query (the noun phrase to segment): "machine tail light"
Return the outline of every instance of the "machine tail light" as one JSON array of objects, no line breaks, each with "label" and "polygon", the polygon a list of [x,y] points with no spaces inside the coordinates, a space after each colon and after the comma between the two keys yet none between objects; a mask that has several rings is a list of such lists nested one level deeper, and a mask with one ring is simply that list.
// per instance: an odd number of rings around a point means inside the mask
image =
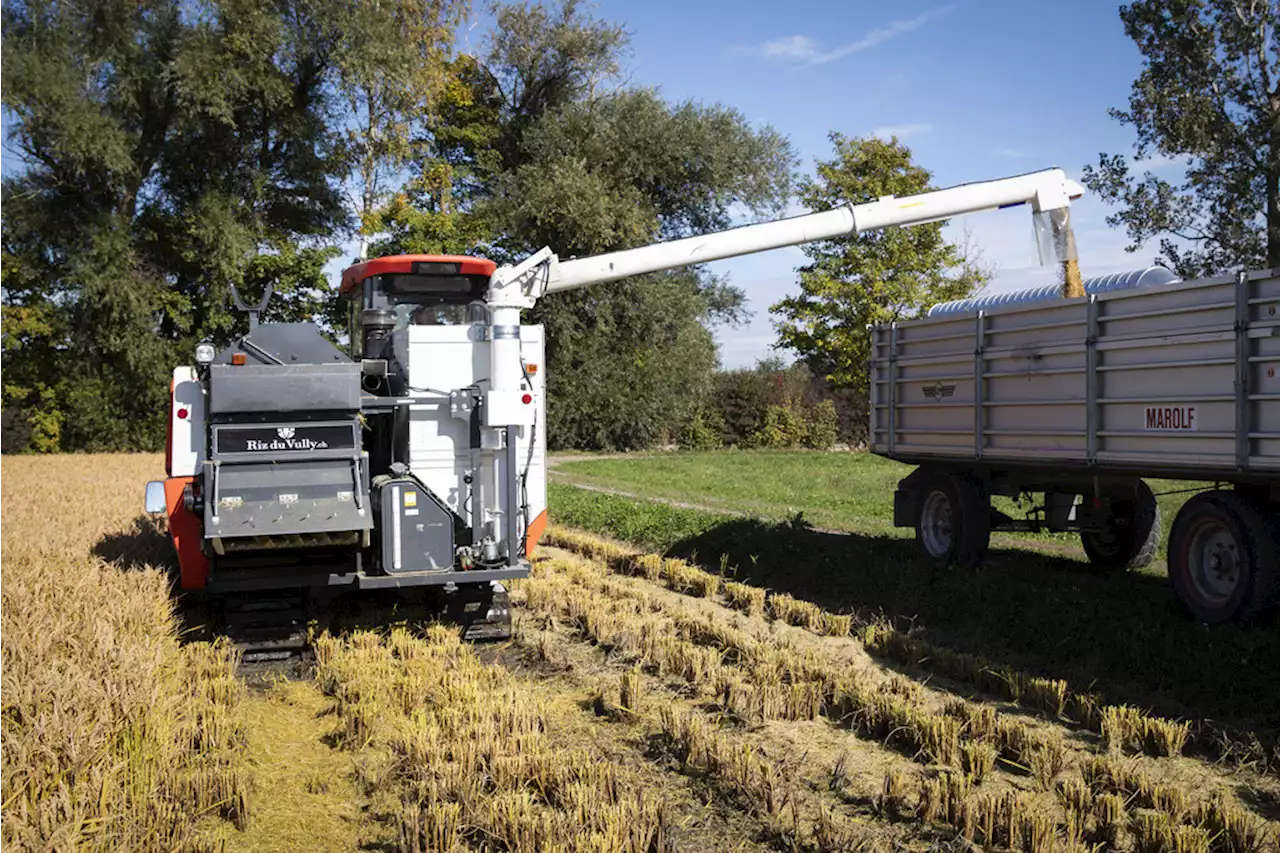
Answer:
[{"label": "machine tail light", "polygon": [[246,355],[243,353],[234,353],[231,358],[232,365],[241,366],[246,364]]}]

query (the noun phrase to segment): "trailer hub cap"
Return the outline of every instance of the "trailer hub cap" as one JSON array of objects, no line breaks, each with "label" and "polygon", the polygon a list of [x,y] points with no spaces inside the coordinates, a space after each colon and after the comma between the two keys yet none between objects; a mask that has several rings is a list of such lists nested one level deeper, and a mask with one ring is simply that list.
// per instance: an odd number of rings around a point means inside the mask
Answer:
[{"label": "trailer hub cap", "polygon": [[921,533],[924,546],[930,556],[937,558],[945,557],[951,548],[952,536],[952,512],[951,503],[947,495],[938,489],[927,495],[921,511]]},{"label": "trailer hub cap", "polygon": [[1209,600],[1220,601],[1227,599],[1235,591],[1240,579],[1239,544],[1230,530],[1226,526],[1215,521],[1206,520],[1193,531],[1188,546],[1188,564],[1192,581],[1199,593]]}]

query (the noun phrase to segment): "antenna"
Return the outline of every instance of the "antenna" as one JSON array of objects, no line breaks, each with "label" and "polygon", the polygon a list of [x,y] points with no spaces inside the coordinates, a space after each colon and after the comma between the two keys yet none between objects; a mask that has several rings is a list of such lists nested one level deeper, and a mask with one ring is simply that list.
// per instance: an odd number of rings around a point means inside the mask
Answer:
[{"label": "antenna", "polygon": [[243,301],[235,284],[231,282],[230,289],[234,304],[237,309],[248,314],[251,333],[259,324],[259,314],[265,310],[273,294],[274,283],[267,283],[262,298],[256,306],[250,307]]}]

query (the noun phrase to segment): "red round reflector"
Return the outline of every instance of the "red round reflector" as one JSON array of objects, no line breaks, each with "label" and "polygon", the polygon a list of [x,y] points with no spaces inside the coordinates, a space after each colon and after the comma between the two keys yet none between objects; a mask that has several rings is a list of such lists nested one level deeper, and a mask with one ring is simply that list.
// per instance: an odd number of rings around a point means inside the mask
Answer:
[{"label": "red round reflector", "polygon": [[188,409],[184,408],[178,409],[176,414],[179,419],[185,419],[188,417],[189,413]]},{"label": "red round reflector", "polygon": [[526,393],[522,397],[522,403],[526,404],[530,404],[533,399],[531,395]]}]

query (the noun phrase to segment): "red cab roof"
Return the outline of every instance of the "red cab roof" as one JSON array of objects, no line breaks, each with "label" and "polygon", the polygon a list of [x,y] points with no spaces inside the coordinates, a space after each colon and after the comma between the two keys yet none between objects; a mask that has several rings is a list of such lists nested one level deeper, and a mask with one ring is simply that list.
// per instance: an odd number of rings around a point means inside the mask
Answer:
[{"label": "red cab roof", "polygon": [[459,271],[461,275],[490,277],[497,267],[496,263],[487,259],[467,256],[447,255],[396,255],[369,260],[352,266],[343,271],[340,292],[345,293],[369,278],[389,274],[411,274],[414,270],[414,264],[427,262],[436,263],[455,263],[459,265]]}]

